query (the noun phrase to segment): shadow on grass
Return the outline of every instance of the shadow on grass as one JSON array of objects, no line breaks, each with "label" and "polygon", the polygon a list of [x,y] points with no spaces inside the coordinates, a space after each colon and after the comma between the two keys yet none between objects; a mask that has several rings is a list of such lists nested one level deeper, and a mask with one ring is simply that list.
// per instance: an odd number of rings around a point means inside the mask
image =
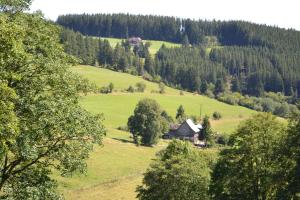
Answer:
[{"label": "shadow on grass", "polygon": [[112,138],[112,139],[125,143],[130,143],[134,144],[134,142],[130,140],[117,138]]}]

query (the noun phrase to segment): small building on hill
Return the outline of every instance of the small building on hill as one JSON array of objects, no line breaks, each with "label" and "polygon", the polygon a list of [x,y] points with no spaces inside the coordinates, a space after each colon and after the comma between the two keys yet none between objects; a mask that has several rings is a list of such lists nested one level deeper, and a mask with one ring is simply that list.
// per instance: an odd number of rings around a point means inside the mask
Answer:
[{"label": "small building on hill", "polygon": [[129,44],[133,46],[137,46],[140,45],[141,41],[142,43],[142,39],[139,37],[132,37],[128,39]]},{"label": "small building on hill", "polygon": [[203,138],[202,140],[204,139],[201,135],[202,125],[200,124],[194,124],[194,122],[190,119],[186,119],[182,124],[177,126],[175,125],[171,125],[170,128],[169,132],[163,135],[163,138],[166,139],[171,139],[176,138],[178,139],[191,141],[194,145],[198,145],[204,143],[199,140],[199,139]]}]

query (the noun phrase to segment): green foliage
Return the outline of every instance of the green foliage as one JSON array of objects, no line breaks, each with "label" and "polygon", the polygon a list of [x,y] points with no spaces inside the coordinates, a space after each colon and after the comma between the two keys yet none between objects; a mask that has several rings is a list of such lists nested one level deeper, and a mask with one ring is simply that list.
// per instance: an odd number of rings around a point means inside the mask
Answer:
[{"label": "green foliage", "polygon": [[216,142],[217,144],[226,145],[229,143],[229,135],[225,134],[220,134],[216,135]]},{"label": "green foliage", "polygon": [[[158,75],[168,84],[192,91],[199,91],[199,84],[204,81],[210,83],[217,84],[215,95],[223,92],[222,83],[217,83],[217,79],[231,78],[231,92],[239,92],[253,96],[263,96],[264,91],[281,92],[288,96],[299,97],[300,85],[300,72],[298,67],[300,63],[299,51],[300,43],[300,35],[298,31],[238,21],[231,21],[227,22],[180,19],[173,17],[132,15],[120,14],[107,14],[85,15],[70,15],[60,16],[57,21],[61,25],[80,32],[85,35],[107,37],[115,37],[124,38],[135,35],[144,39],[151,39],[183,43],[182,48],[168,48],[162,46],[153,60],[147,51],[148,44],[143,43],[139,46],[135,46],[134,55],[129,53],[128,43],[121,46],[124,50],[120,60],[122,64],[117,68],[126,66],[126,61],[138,69],[139,74],[143,74],[143,70],[140,64],[130,62],[130,58],[145,58],[145,70],[153,76]],[[111,53],[107,53],[108,62],[101,62],[105,64],[116,65],[110,61]],[[101,57],[106,57],[105,53],[101,52]],[[190,43],[192,48],[187,48]],[[90,46],[84,44],[84,48]],[[111,39],[115,44],[116,40]],[[260,110],[260,106],[255,109]]]},{"label": "green foliage", "polygon": [[[199,136],[200,138],[198,139],[202,139],[204,138],[205,139],[208,146],[212,146],[213,144],[213,133],[211,127],[210,121],[209,120],[209,116],[206,115],[203,119],[202,125],[203,129],[201,130],[201,134]],[[202,135],[203,138],[201,138]]]},{"label": "green foliage", "polygon": [[14,13],[23,11],[29,9],[29,7],[31,4],[32,0],[0,0],[0,10],[9,13]]},{"label": "green foliage", "polygon": [[164,94],[165,92],[165,84],[162,82],[160,82],[158,86],[159,86],[159,93]]},{"label": "green foliage", "polygon": [[232,135],[231,142],[232,146],[228,149],[224,149],[220,154],[220,158],[217,163],[212,176],[211,192],[213,195],[213,199],[247,199],[251,200],[256,199],[276,199],[277,194],[285,183],[280,178],[285,170],[282,166],[285,162],[278,153],[280,148],[280,143],[284,137],[284,125],[278,122],[275,117],[270,114],[257,114],[240,125],[235,134]]},{"label": "green foliage", "polygon": [[217,95],[217,99],[223,102],[227,103],[231,105],[238,105],[245,106],[245,107],[259,111],[269,112],[279,116],[287,118],[288,117],[294,113],[298,113],[299,111],[295,105],[290,104],[286,103],[287,100],[288,99],[280,94],[270,93],[266,93],[265,97],[250,97],[246,95],[244,96],[237,92],[233,93],[228,92],[224,92],[224,93]]},{"label": "green foliage", "polygon": [[180,105],[177,110],[176,116],[176,120],[178,120],[180,122],[184,121],[186,119],[186,115],[184,109],[182,105]]},{"label": "green foliage", "polygon": [[220,113],[216,111],[215,111],[212,116],[214,120],[218,120],[222,118],[222,117],[221,113]]},{"label": "green foliage", "polygon": [[131,133],[133,134],[134,141],[137,145],[139,142],[139,138],[141,138],[141,143],[144,145],[151,146],[157,143],[162,134],[167,131],[168,127],[167,120],[161,115],[162,111],[159,105],[155,100],[149,99],[142,99],[137,105],[134,111],[134,115],[130,116],[127,124]]},{"label": "green foliage", "polygon": [[113,83],[109,83],[109,85],[108,86],[104,86],[100,88],[100,93],[106,94],[114,92],[113,91],[114,87]]},{"label": "green foliage", "polygon": [[225,90],[225,84],[223,80],[222,79],[218,79],[215,86],[214,93],[216,95],[217,95],[224,92]]},{"label": "green foliage", "polygon": [[148,81],[153,81],[153,77],[147,72],[145,72],[142,77],[144,77],[142,78]]},{"label": "green foliage", "polygon": [[140,92],[144,92],[146,88],[146,84],[143,82],[138,82],[137,84],[136,82],[137,91]]},{"label": "green foliage", "polygon": [[[173,116],[171,116],[164,110],[161,114],[162,117],[166,119],[164,120],[168,120],[166,121],[170,123],[174,122],[173,118],[171,117]],[[169,128],[168,126],[166,130]]]},{"label": "green foliage", "polygon": [[282,186],[279,194],[279,198],[284,199],[298,199],[300,196],[300,133],[300,120],[299,115],[295,115],[290,121],[287,131],[287,137],[282,143],[280,154],[284,156],[281,157],[283,163],[279,172],[278,170],[278,176],[280,176],[286,184]]},{"label": "green foliage", "polygon": [[160,200],[167,199],[182,200],[195,199],[204,200],[209,199],[208,191],[208,187],[210,179],[210,174],[209,163],[205,155],[193,148],[190,143],[176,140],[173,140],[166,149],[159,153],[157,158],[150,166],[144,176],[143,185],[137,188],[138,195],[137,197],[142,200]]},{"label": "green foliage", "polygon": [[201,84],[200,89],[201,94],[205,94],[207,92],[208,88],[207,82],[205,81],[204,80]]},{"label": "green foliage", "polygon": [[[87,82],[69,71],[70,61],[74,60],[65,54],[62,47],[59,43],[59,29],[51,22],[44,20],[40,14],[28,14],[19,12],[13,15],[4,11],[0,16],[0,42],[1,46],[0,53],[0,153],[0,196],[9,199],[54,199],[59,197],[55,193],[55,183],[50,177],[50,170],[56,169],[63,175],[71,175],[76,172],[85,172],[86,168],[85,160],[95,144],[101,144],[105,131],[101,122],[102,116],[93,116],[78,105],[79,93],[87,93],[92,89]],[[28,7],[29,1],[1,1],[1,8],[5,7],[7,2],[17,5],[16,9]]]},{"label": "green foliage", "polygon": [[134,88],[130,85],[127,90],[127,92],[134,93],[135,89],[134,91]]}]

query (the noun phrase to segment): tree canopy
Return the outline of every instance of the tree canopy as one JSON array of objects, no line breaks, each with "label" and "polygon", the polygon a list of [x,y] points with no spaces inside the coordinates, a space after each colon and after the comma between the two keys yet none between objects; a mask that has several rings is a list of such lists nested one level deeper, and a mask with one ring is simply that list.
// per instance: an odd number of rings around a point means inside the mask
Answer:
[{"label": "tree canopy", "polygon": [[285,162],[282,158],[283,155],[279,153],[282,144],[281,143],[285,137],[285,126],[277,121],[275,117],[270,114],[257,114],[240,125],[236,132],[231,139],[232,147],[224,150],[220,153],[220,157],[216,165],[212,175],[212,182],[210,188],[213,198],[214,199],[234,200],[243,199],[249,200],[258,199],[278,199],[279,192],[285,184],[284,178],[285,170],[282,166]]},{"label": "tree canopy", "polygon": [[35,197],[41,199],[54,199],[59,197],[55,191],[56,182],[51,178],[51,171],[56,170],[63,175],[70,175],[77,171],[85,173],[86,165],[85,160],[95,144],[101,144],[102,138],[105,132],[101,116],[93,116],[78,105],[79,93],[85,93],[94,89],[84,80],[69,71],[69,67],[73,59],[66,54],[60,43],[59,33],[60,29],[54,23],[44,20],[42,14],[32,14],[22,13],[23,8],[28,8],[30,1],[1,1],[1,8],[6,10],[0,14],[0,42],[1,46],[0,51],[0,198],[27,199]]},{"label": "tree canopy", "polygon": [[134,141],[137,145],[140,142],[145,145],[151,146],[157,143],[159,139],[166,130],[167,132],[169,127],[168,122],[163,113],[165,113],[156,101],[152,99],[144,99],[139,101],[134,111],[133,115],[129,117],[128,122],[128,126],[130,131],[133,135]]},{"label": "tree canopy", "polygon": [[157,157],[145,174],[142,185],[137,188],[138,195],[137,197],[142,200],[163,200],[167,199],[180,200],[188,200],[193,199],[198,200],[209,200],[208,189],[210,178],[210,171],[209,167],[210,161],[206,156],[206,155],[195,149],[190,143],[177,140],[172,140],[166,149],[159,153]]}]

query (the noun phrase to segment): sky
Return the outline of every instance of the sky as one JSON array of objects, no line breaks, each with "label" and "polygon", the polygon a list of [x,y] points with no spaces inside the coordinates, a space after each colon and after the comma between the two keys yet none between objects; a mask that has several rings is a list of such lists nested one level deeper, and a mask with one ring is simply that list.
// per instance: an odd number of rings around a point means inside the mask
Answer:
[{"label": "sky", "polygon": [[284,28],[292,28],[300,31],[300,0],[33,0],[31,11],[40,10],[45,14],[45,17],[54,20],[60,15],[65,14],[99,13],[119,13],[142,14],[150,14],[157,15],[172,16],[184,18],[214,20],[242,20],[262,24],[272,25]]}]

